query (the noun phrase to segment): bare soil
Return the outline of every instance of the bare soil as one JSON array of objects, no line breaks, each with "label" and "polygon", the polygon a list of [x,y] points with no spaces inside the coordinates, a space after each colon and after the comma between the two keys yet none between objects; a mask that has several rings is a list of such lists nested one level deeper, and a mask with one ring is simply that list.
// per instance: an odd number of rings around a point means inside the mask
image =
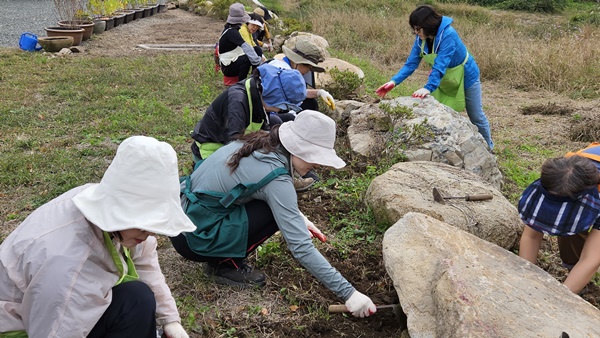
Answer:
[{"label": "bare soil", "polygon": [[[346,315],[332,314],[328,318],[315,310],[340,301],[307,272],[285,251],[266,265],[264,270],[268,276],[268,285],[262,289],[242,290],[215,285],[205,278],[200,264],[184,260],[176,253],[167,239],[161,237],[159,250],[163,269],[179,304],[185,327],[191,328],[190,337],[354,337],[374,338],[400,336],[402,325],[390,311],[381,311],[368,319],[358,319]],[[574,114],[586,115],[600,113],[600,102],[596,101],[575,101],[557,94],[540,91],[524,92],[495,83],[483,82],[484,105],[492,127],[497,156],[525,156],[526,152],[519,152],[519,143],[561,152],[578,149],[586,145],[588,141],[576,142],[569,139]],[[214,44],[218,38],[224,23],[218,20],[175,9],[118,27],[95,37],[84,44],[87,54],[125,57],[137,54],[170,53],[166,51],[146,50],[135,47],[141,44]],[[381,257],[381,243],[372,243],[343,254],[329,243],[316,243],[317,247],[331,262],[360,291],[370,296],[378,305],[399,302],[392,283],[387,275]],[[342,205],[326,191],[314,189],[299,196],[302,209],[329,238],[335,236],[337,230],[328,226],[331,215],[342,215],[350,211],[348,206]],[[556,243],[550,240],[543,244],[547,254],[540,264],[560,281],[564,279],[566,271],[560,267],[556,253]],[[600,288],[591,282],[583,298],[600,307]],[[518,193],[511,182],[507,182],[504,191],[508,194]],[[191,299],[199,300],[204,307],[190,307]],[[279,236],[272,241],[284,242]],[[540,113],[554,110],[561,113]]]}]

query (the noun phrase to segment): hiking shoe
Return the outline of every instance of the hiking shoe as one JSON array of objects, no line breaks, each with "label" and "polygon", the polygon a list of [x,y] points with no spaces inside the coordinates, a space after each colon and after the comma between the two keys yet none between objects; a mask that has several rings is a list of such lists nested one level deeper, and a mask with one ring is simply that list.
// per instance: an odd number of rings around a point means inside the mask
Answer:
[{"label": "hiking shoe", "polygon": [[318,176],[311,170],[312,171],[307,172],[302,178],[307,179],[307,178],[311,178],[315,181],[313,182],[318,182],[320,180]]},{"label": "hiking shoe", "polygon": [[307,190],[313,186],[315,182],[314,179],[310,178],[295,177],[293,182],[295,190],[298,192],[302,192]]},{"label": "hiking shoe", "polygon": [[266,275],[261,271],[252,267],[252,266],[243,263],[236,269],[233,265],[227,264],[214,265],[212,264],[206,264],[205,271],[207,275],[212,277],[217,284],[244,287],[257,286],[261,287],[266,285]]}]

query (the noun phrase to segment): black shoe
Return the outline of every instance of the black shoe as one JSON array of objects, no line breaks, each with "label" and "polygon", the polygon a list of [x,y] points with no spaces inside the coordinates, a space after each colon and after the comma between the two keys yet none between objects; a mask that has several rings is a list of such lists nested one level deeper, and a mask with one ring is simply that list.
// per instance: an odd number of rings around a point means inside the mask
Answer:
[{"label": "black shoe", "polygon": [[236,269],[233,265],[227,264],[214,265],[212,264],[206,264],[205,273],[209,276],[213,277],[215,282],[219,284],[234,286],[244,287],[257,286],[261,287],[266,285],[266,277],[263,272],[248,265],[243,263]]},{"label": "black shoe", "polygon": [[320,180],[318,176],[311,170],[312,171],[307,172],[302,178],[307,179],[307,178],[311,178],[315,181],[313,182],[318,182]]}]

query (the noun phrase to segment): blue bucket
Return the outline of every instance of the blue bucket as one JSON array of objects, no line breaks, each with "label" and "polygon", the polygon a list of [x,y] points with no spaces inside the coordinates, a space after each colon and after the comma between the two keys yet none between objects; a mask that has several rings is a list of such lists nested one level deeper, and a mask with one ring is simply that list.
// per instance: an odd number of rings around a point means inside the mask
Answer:
[{"label": "blue bucket", "polygon": [[23,50],[31,52],[40,50],[43,48],[40,46],[36,46],[38,45],[37,36],[34,34],[27,32],[21,35],[19,43],[20,48]]}]

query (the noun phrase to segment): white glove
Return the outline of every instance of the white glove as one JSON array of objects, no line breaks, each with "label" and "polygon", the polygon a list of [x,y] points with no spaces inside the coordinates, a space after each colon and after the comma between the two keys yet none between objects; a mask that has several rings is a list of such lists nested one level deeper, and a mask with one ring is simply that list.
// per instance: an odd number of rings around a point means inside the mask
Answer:
[{"label": "white glove", "polygon": [[273,48],[271,44],[267,43],[263,43],[263,49],[266,49],[270,51],[273,51]]},{"label": "white glove", "polygon": [[188,335],[179,322],[173,322],[163,325],[163,331],[167,338],[189,338],[189,336]]},{"label": "white glove", "polygon": [[362,318],[367,317],[377,312],[377,308],[376,307],[369,297],[357,291],[355,291],[351,296],[345,303],[347,310],[351,312],[353,316]]},{"label": "white glove", "polygon": [[310,236],[311,238],[316,237],[322,242],[326,242],[326,236],[316,227],[312,221],[310,221],[303,213],[302,217],[303,216],[305,223],[309,231]]},{"label": "white glove", "polygon": [[424,88],[421,88],[413,93],[412,96],[414,98],[424,98],[431,93],[430,92],[430,91]]},{"label": "white glove", "polygon": [[328,92],[323,89],[319,89],[317,92],[317,96],[323,99],[325,102],[332,110],[335,109],[335,103],[334,99],[329,92]]}]

